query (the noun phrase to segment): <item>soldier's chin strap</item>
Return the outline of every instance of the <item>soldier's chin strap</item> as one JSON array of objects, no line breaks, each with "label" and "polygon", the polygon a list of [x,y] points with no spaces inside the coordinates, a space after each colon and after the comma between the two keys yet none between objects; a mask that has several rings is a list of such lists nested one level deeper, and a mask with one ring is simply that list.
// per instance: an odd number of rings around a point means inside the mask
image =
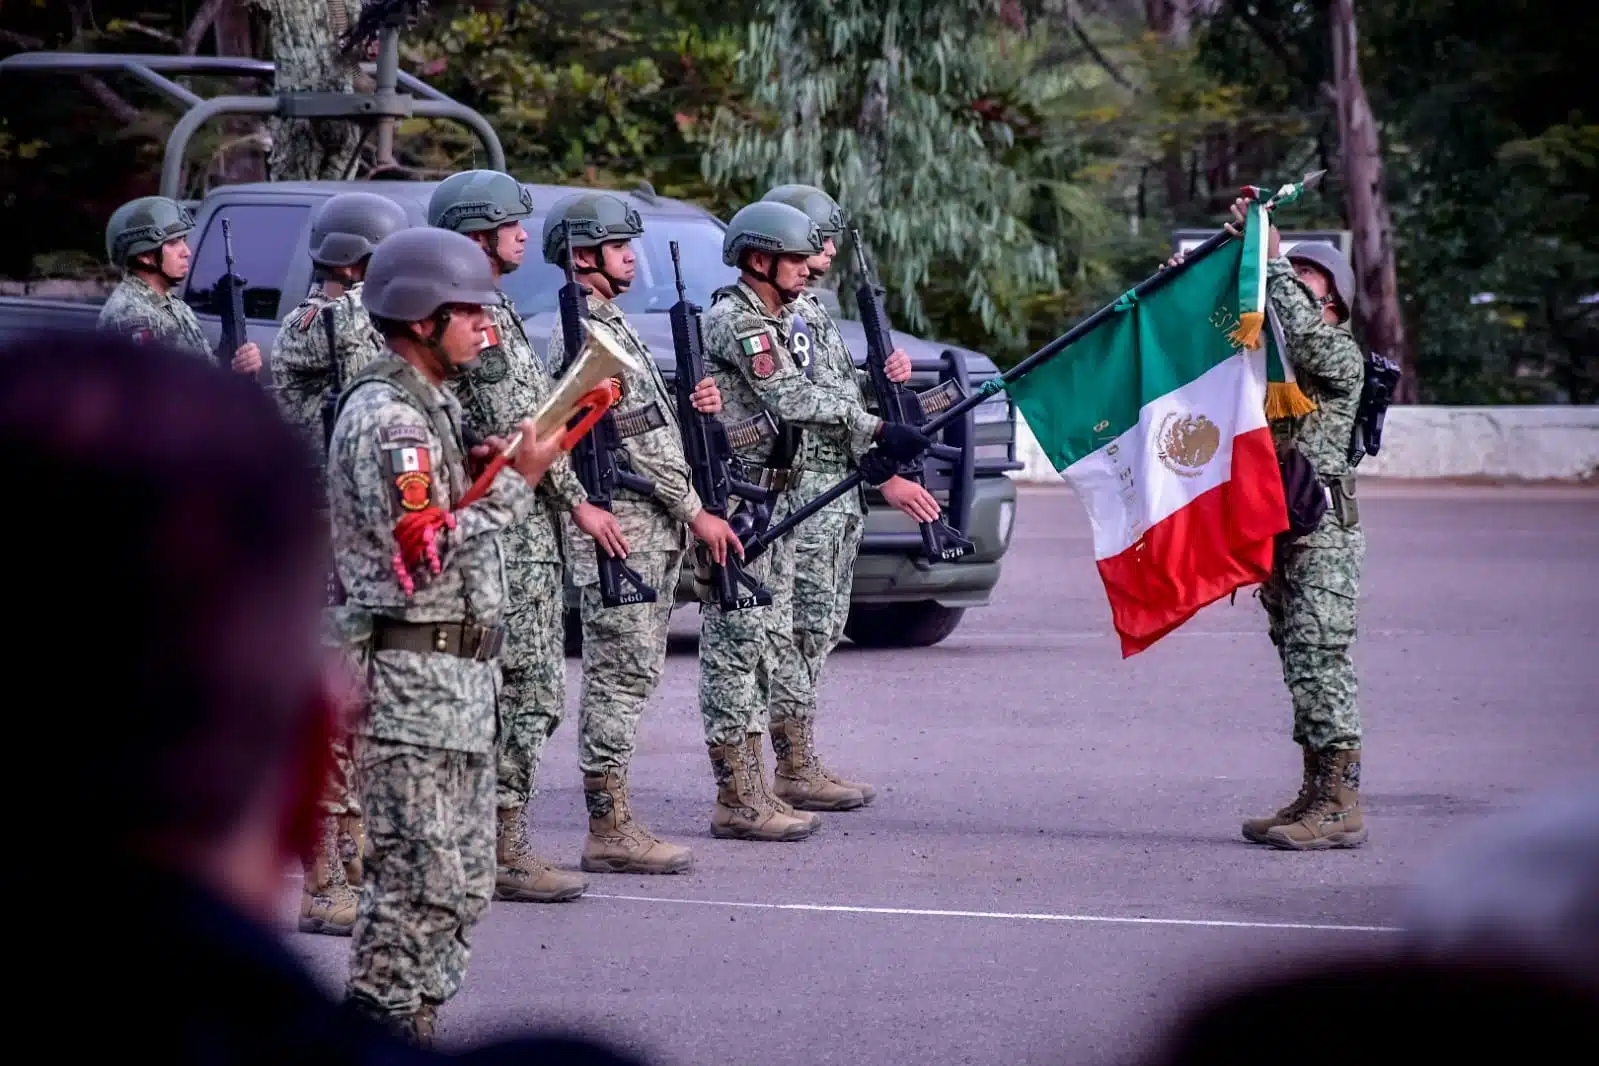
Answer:
[{"label": "soldier's chin strap", "polygon": [[443,348],[442,339],[452,317],[452,312],[446,307],[440,307],[430,316],[422,321],[430,321],[435,326],[430,336],[420,339],[420,343],[436,358],[436,367],[441,377],[446,379],[464,374],[468,368],[466,364],[458,365],[451,362]]},{"label": "soldier's chin strap", "polygon": [[588,267],[581,267],[574,262],[574,273],[580,276],[596,274],[602,277],[607,281],[613,297],[620,295],[628,289],[631,283],[617,278],[608,272],[604,266],[603,247],[594,248],[595,254],[595,265]]}]

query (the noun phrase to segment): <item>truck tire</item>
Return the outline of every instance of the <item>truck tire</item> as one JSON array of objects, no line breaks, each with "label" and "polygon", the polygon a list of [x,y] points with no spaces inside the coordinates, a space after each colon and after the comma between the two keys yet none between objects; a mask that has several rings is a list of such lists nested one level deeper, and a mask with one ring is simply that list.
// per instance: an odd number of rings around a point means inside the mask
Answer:
[{"label": "truck tire", "polygon": [[965,612],[965,608],[944,607],[931,600],[911,603],[853,607],[845,627],[845,635],[856,644],[867,648],[924,647],[936,645],[955,631]]},{"label": "truck tire", "polygon": [[567,657],[580,657],[583,643],[581,617],[579,611],[572,609],[567,609],[564,614],[564,652]]}]

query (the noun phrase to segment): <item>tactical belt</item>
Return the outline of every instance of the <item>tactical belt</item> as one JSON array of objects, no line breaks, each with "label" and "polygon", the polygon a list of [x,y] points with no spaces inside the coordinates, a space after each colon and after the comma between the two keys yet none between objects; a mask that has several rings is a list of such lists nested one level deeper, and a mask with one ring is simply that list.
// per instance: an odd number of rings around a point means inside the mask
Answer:
[{"label": "tactical belt", "polygon": [[646,406],[620,414],[613,415],[615,429],[618,439],[625,439],[666,426],[665,418],[658,403],[652,402]]},{"label": "tactical belt", "polygon": [[1329,505],[1342,528],[1351,530],[1359,528],[1360,524],[1358,502],[1356,498],[1355,474],[1351,473],[1337,478],[1324,479],[1324,484],[1327,490]]},{"label": "tactical belt", "polygon": [[760,488],[769,490],[775,493],[784,491],[797,481],[797,472],[790,468],[764,466],[746,462],[739,462],[740,474],[742,479]]},{"label": "tactical belt", "polygon": [[843,447],[832,441],[812,438],[807,441],[802,451],[808,468],[814,465],[847,466],[850,460],[849,453]]},{"label": "tactical belt", "polygon": [[406,623],[384,618],[375,618],[372,638],[374,651],[404,651],[422,654],[439,653],[487,663],[497,658],[504,644],[505,627],[457,623]]}]

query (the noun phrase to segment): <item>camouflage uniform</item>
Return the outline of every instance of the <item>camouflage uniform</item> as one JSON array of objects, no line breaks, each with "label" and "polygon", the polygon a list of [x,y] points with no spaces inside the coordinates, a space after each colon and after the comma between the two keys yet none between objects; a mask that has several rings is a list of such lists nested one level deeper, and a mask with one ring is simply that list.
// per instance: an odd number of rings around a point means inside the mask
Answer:
[{"label": "camouflage uniform", "polygon": [[1286,338],[1286,355],[1304,392],[1317,406],[1307,415],[1272,421],[1271,430],[1280,454],[1292,444],[1307,458],[1322,482],[1340,482],[1350,498],[1345,518],[1330,507],[1316,531],[1279,545],[1273,572],[1259,593],[1293,704],[1293,738],[1303,749],[1305,775],[1299,798],[1272,818],[1251,820],[1243,825],[1246,838],[1284,848],[1352,847],[1366,839],[1358,798],[1361,735],[1356,678],[1349,648],[1355,638],[1360,574],[1366,543],[1354,506],[1353,472],[1347,455],[1363,381],[1364,359],[1347,325],[1326,323],[1321,307],[1285,257],[1268,263],[1268,293]]},{"label": "camouflage uniform", "polygon": [[[628,543],[627,562],[657,594],[655,602],[606,607],[601,599],[595,542],[566,517],[563,531],[574,582],[579,591],[583,636],[583,678],[580,702],[579,765],[585,777],[585,796],[591,821],[591,840],[585,845],[584,869],[611,872],[678,872],[692,862],[689,850],[665,843],[613,811],[619,798],[625,798],[625,782],[644,705],[659,685],[664,671],[669,623],[689,537],[687,526],[702,510],[684,453],[673,398],[649,350],[617,305],[590,292],[586,300],[590,319],[607,326],[644,372],[623,374],[623,398],[613,411],[620,415],[656,404],[666,424],[625,438],[617,455],[629,470],[653,483],[654,495],[646,497],[619,487],[610,506]],[[557,321],[548,346],[550,365],[562,366],[567,358],[562,327]]]},{"label": "camouflage uniform", "polygon": [[[324,406],[330,396],[335,396],[365,367],[383,354],[387,349],[360,301],[361,283],[355,283],[337,297],[329,297],[319,288],[311,292],[282,322],[269,357],[276,402],[285,419],[301,431],[319,459],[318,477],[324,476],[326,461]],[[323,811],[341,824],[339,842],[348,881],[357,887],[360,882],[364,827],[360,824],[361,808],[354,787],[354,765],[349,744],[342,740],[334,743],[332,772],[322,800]],[[340,598],[335,580],[330,576],[330,609],[336,608]],[[336,646],[343,642],[331,617],[328,643]]]},{"label": "camouflage uniform", "polygon": [[459,990],[470,951],[471,930],[488,908],[495,882],[495,851],[492,833],[498,664],[480,646],[493,650],[492,630],[503,620],[506,599],[500,533],[523,520],[533,505],[533,491],[509,467],[500,474],[486,497],[456,514],[457,526],[441,534],[441,573],[416,572],[416,592],[408,599],[391,570],[396,520],[416,503],[419,478],[426,498],[445,510],[468,488],[459,404],[397,358],[374,362],[346,391],[330,445],[329,489],[338,573],[351,607],[371,615],[374,628],[368,682],[371,709],[359,727],[358,769],[372,851],[355,928],[348,991],[359,1007],[401,1019],[425,1017]]},{"label": "camouflage uniform", "polygon": [[139,345],[160,342],[209,360],[213,359],[213,352],[191,308],[172,291],[163,296],[141,277],[129,272],[115,289],[102,307],[97,323],[99,329],[127,336]]},{"label": "camouflage uniform", "polygon": [[[849,397],[810,382],[790,349],[795,324],[792,308],[773,316],[753,289],[742,281],[717,291],[702,322],[707,368],[722,393],[724,422],[735,422],[766,410],[783,421],[785,434],[836,426],[837,440],[854,455],[865,451],[882,422]],[[719,750],[743,740],[760,752],[760,736],[767,728],[768,701],[783,685],[776,673],[792,666],[779,660],[794,657],[794,542],[784,537],[748,569],[773,595],[772,605],[724,613],[713,603],[702,604],[700,702],[707,743]],[[772,447],[761,445],[737,455],[746,466],[759,469],[767,464]],[[795,492],[784,491],[774,505],[773,522],[780,521],[795,505]],[[717,766],[718,775],[737,774],[739,765]],[[791,466],[802,467],[806,455],[803,442]]]},{"label": "camouflage uniform", "polygon": [[[278,91],[319,91],[349,93],[357,87],[369,92],[372,87],[355,62],[340,54],[339,38],[359,16],[362,0],[270,0],[255,0],[259,6],[270,7],[271,49],[276,69],[275,83]],[[272,118],[268,171],[275,181],[304,180],[342,180],[348,178],[362,138],[359,125],[349,121],[313,121],[302,118]]]}]

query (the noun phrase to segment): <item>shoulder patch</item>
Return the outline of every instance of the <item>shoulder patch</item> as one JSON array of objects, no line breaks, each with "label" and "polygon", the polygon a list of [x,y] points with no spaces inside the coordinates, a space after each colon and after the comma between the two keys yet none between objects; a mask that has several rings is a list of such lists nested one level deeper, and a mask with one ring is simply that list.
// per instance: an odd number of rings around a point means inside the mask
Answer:
[{"label": "shoulder patch", "polygon": [[307,307],[305,311],[298,320],[296,324],[299,331],[303,332],[307,331],[314,322],[322,309],[321,305],[313,303]]},{"label": "shoulder patch", "polygon": [[379,430],[379,442],[384,445],[403,445],[416,444],[425,445],[427,441],[427,434],[423,428],[414,425],[400,424],[384,427]]},{"label": "shoulder patch", "polygon": [[134,330],[130,335],[130,339],[134,344],[142,346],[152,344],[156,342],[157,338],[154,330],[147,327]]},{"label": "shoulder patch", "polygon": [[421,511],[432,503],[431,452],[425,447],[400,447],[387,450],[394,487],[396,501],[402,510],[410,512]]},{"label": "shoulder patch", "polygon": [[773,345],[769,330],[764,327],[755,330],[742,332],[737,337],[741,351],[748,357],[771,352]]}]

